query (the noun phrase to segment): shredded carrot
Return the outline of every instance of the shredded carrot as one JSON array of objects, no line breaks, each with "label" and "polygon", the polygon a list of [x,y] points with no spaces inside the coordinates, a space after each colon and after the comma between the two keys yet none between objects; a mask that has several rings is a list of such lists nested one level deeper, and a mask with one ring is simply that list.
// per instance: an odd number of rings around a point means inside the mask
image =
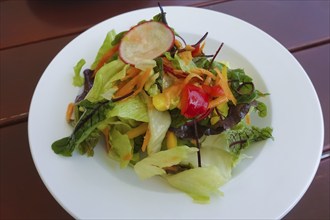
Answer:
[{"label": "shredded carrot", "polygon": [[223,73],[221,73],[216,67],[215,70],[217,72],[218,76],[217,82],[221,87],[224,91],[225,94],[228,99],[232,101],[235,106],[237,103],[237,101],[230,89],[228,82],[227,75],[227,69],[225,66],[223,69]]},{"label": "shredded carrot", "polygon": [[149,144],[151,136],[151,133],[149,129],[147,129],[146,134],[145,134],[143,143],[141,148],[142,152],[145,152],[147,148],[148,143]]},{"label": "shredded carrot", "polygon": [[207,70],[200,68],[195,68],[191,70],[191,72],[199,75],[205,75],[211,77],[211,79],[216,79],[216,76],[214,74]]},{"label": "shredded carrot", "polygon": [[140,76],[139,78],[136,87],[137,85],[136,91],[132,94],[135,95],[136,95],[141,92],[150,75],[152,69],[147,69],[144,73],[139,75]]},{"label": "shredded carrot", "polygon": [[215,99],[210,101],[208,107],[210,109],[215,107],[219,105],[228,101],[228,98],[225,96],[220,96]]},{"label": "shredded carrot", "polygon": [[102,130],[102,132],[104,135],[105,140],[106,144],[106,148],[107,152],[109,152],[111,148],[111,146],[109,140],[109,132],[110,130],[108,126],[106,128]]},{"label": "shredded carrot", "polygon": [[251,123],[251,121],[250,114],[248,113],[245,118],[247,124],[250,125]]},{"label": "shredded carrot", "polygon": [[204,85],[210,85],[212,80],[213,79],[209,76],[208,75],[204,81]]},{"label": "shredded carrot", "polygon": [[71,121],[71,119],[74,109],[74,105],[75,107],[74,103],[69,103],[67,107],[66,116],[66,121],[69,122]]},{"label": "shredded carrot", "polygon": [[129,93],[134,90],[135,87],[139,79],[139,75],[136,76],[127,82],[125,80],[125,83],[120,83],[120,85],[118,85],[118,89],[116,93],[115,92],[115,97],[120,97],[125,95]]},{"label": "shredded carrot", "polygon": [[118,51],[119,45],[120,44],[118,44],[113,47],[107,52],[103,55],[96,67],[94,71],[93,76],[94,77],[97,72],[106,62],[108,60]]},{"label": "shredded carrot", "polygon": [[130,78],[133,78],[141,72],[141,70],[136,68],[132,66],[130,66],[127,70],[125,77],[122,78],[121,81],[124,81]]},{"label": "shredded carrot", "polygon": [[202,81],[203,81],[203,78],[200,76],[196,74],[192,73],[190,73],[185,79],[183,83],[185,85],[189,83],[192,79],[196,77],[197,78]]},{"label": "shredded carrot", "polygon": [[165,89],[163,92],[165,96],[169,106],[171,101],[171,100],[175,98],[176,97],[180,97],[181,92],[183,87],[184,87],[184,84],[181,82],[179,82]]},{"label": "shredded carrot", "polygon": [[124,160],[130,161],[132,159],[133,155],[130,153],[127,154],[121,158]]},{"label": "shredded carrot", "polygon": [[134,96],[141,92],[150,75],[151,71],[151,69],[147,69],[144,73],[141,73],[137,75],[133,78],[131,79],[127,82],[120,83],[120,85],[118,85],[119,88],[115,94],[115,97],[120,97],[130,93],[130,92],[134,91],[134,93],[132,95]]},{"label": "shredded carrot", "polygon": [[176,39],[175,38],[174,44],[177,48],[181,49],[182,47],[182,46],[181,42]]},{"label": "shredded carrot", "polygon": [[146,132],[148,128],[148,123],[143,123],[141,124],[137,127],[134,128],[126,133],[129,139],[132,139],[141,135],[145,133],[146,133]]}]

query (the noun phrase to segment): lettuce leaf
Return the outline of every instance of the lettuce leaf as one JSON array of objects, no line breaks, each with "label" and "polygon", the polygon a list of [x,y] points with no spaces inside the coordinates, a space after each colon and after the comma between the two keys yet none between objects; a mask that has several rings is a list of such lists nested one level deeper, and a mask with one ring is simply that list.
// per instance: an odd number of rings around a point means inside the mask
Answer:
[{"label": "lettuce leaf", "polygon": [[272,132],[272,128],[269,127],[261,128],[253,126],[243,126],[239,124],[236,129],[229,130],[225,132],[227,140],[228,140],[228,146],[231,152],[232,152],[237,155],[239,155],[242,150],[247,148],[252,143],[262,141],[270,138],[273,139]]},{"label": "lettuce leaf", "polygon": [[239,159],[240,154],[242,150],[250,146],[251,143],[265,140],[270,138],[273,139],[272,134],[272,128],[269,127],[261,128],[254,126],[250,126],[243,122],[241,122],[233,128],[226,130],[219,135],[215,135],[207,136],[202,144],[202,148],[216,148],[221,149],[230,153],[235,156],[233,161],[235,164],[235,160]]},{"label": "lettuce leaf", "polygon": [[159,151],[160,151],[162,142],[164,139],[168,129],[171,123],[171,117],[168,111],[164,111],[162,112],[155,109],[152,104],[148,107],[149,126],[150,132],[150,140],[148,144],[147,149],[148,155],[150,155]]},{"label": "lettuce leaf", "polygon": [[98,70],[98,71],[95,77],[93,86],[86,96],[86,99],[92,102],[97,102],[104,99],[103,95],[113,89],[114,82],[124,77],[126,73],[126,69],[130,66],[128,64],[126,65],[125,63],[118,59],[106,64]]},{"label": "lettuce leaf", "polygon": [[106,120],[107,111],[113,107],[112,102],[108,101],[96,103],[92,103],[87,100],[85,100],[79,103],[79,107],[84,109],[84,111],[74,128],[74,129],[71,135],[58,140],[53,143],[51,147],[56,154],[60,154],[64,156],[72,156],[72,152],[85,140],[87,139],[94,130]]},{"label": "lettuce leaf", "polygon": [[174,148],[158,152],[148,156],[137,163],[134,167],[134,169],[137,175],[142,179],[150,178],[151,177],[157,175],[162,175],[166,174],[166,172],[163,168],[178,164],[182,161],[187,158],[189,154],[193,154],[196,155],[195,152],[199,150],[196,148],[192,148],[185,146],[179,146]]},{"label": "lettuce leaf", "polygon": [[116,32],[113,30],[111,30],[111,31],[107,33],[106,37],[103,42],[100,48],[99,49],[94,61],[92,65],[91,64],[91,69],[93,69],[94,70],[102,57],[103,57],[103,55],[113,47],[112,42],[115,38],[116,36]]},{"label": "lettuce leaf", "polygon": [[210,203],[210,195],[215,194],[222,195],[221,191],[219,191],[219,187],[223,185],[224,181],[217,168],[213,166],[208,167],[199,167],[192,169],[186,170],[177,174],[171,175],[166,175],[165,177],[170,185],[186,193],[193,198],[194,201],[198,203]]},{"label": "lettuce leaf", "polygon": [[77,87],[80,87],[84,85],[84,77],[80,75],[81,70],[83,66],[84,64],[85,66],[86,61],[83,59],[81,59],[74,67],[74,74],[73,81],[73,85]]},{"label": "lettuce leaf", "polygon": [[[233,168],[238,161],[239,158],[240,157],[230,151],[226,135],[224,133],[220,133],[222,134],[207,136],[201,144],[201,148],[200,150],[202,167],[214,166],[218,169],[218,173],[221,177],[222,181],[221,183],[223,184],[230,180]],[[184,163],[189,163],[196,167],[197,167],[197,158],[195,155],[191,155]]]},{"label": "lettuce leaf", "polygon": [[128,165],[133,156],[133,144],[132,142],[125,133],[126,133],[127,128],[126,130],[123,125],[115,125],[110,129],[109,136],[109,140],[111,145],[111,149],[109,153],[120,161],[120,167],[124,168]]},{"label": "lettuce leaf", "polygon": [[147,108],[146,103],[144,103],[140,96],[136,96],[126,99],[125,101],[117,102],[115,103],[114,108],[110,111],[108,112],[107,117],[120,117],[126,119],[132,119],[136,121],[147,122],[149,122],[148,112]]}]

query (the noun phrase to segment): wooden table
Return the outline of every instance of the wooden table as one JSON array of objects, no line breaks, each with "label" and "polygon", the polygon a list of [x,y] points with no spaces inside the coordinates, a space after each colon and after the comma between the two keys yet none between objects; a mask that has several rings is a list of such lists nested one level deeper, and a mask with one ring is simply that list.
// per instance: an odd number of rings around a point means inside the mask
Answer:
[{"label": "wooden table", "polygon": [[[27,123],[29,106],[34,89],[45,68],[59,51],[74,38],[85,30],[101,21],[122,13],[136,9],[156,6],[158,2],[145,0],[135,1],[122,0],[113,1],[27,1],[1,0],[0,5],[1,38],[0,53],[1,57],[0,94],[0,123],[1,157],[0,161],[1,205],[0,213],[1,219],[73,219],[70,215],[58,204],[47,190],[40,178],[35,167],[30,154],[27,132]],[[242,19],[260,28],[275,38],[289,50],[303,66],[313,83],[319,96],[323,111],[325,128],[324,152],[329,151],[329,77],[330,73],[329,66],[330,37],[329,30],[329,0],[276,1],[260,0],[241,1],[209,0],[160,0],[161,5],[187,5],[209,9],[229,14]],[[299,203],[286,215],[284,219],[329,219],[329,177],[330,157],[322,160],[316,175],[310,187]]]}]

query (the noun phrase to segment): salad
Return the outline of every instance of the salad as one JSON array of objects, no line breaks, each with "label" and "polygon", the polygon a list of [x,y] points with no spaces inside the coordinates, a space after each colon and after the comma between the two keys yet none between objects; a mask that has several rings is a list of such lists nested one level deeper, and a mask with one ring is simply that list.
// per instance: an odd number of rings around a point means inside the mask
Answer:
[{"label": "salad", "polygon": [[92,158],[96,146],[100,139],[105,139],[105,152],[123,168],[131,166],[139,177],[143,179],[160,176],[172,186],[190,196],[197,203],[209,203],[211,195],[222,195],[219,188],[230,180],[233,168],[245,157],[244,152],[252,143],[272,138],[272,128],[268,127],[261,128],[252,125],[250,114],[256,114],[260,117],[267,117],[267,106],[260,99],[270,94],[257,90],[252,78],[245,73],[243,69],[233,69],[227,64],[214,60],[224,44],[222,43],[213,55],[205,54],[203,50],[206,43],[207,33],[197,42],[189,44],[166,22],[166,14],[160,5],[160,12],[150,20],[143,20],[128,30],[117,34],[114,30],[109,31],[90,68],[82,69],[86,62],[83,58],[74,67],[73,85],[81,88],[81,93],[67,106],[66,119],[73,129],[71,134],[54,142],[51,147],[56,154],[71,157],[74,151]]}]

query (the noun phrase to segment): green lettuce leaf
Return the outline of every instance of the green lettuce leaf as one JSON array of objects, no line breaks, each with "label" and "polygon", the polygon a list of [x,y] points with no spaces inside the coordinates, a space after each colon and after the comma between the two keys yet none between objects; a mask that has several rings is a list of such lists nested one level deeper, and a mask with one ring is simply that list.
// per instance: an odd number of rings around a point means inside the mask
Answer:
[{"label": "green lettuce leaf", "polygon": [[171,123],[171,117],[168,111],[164,111],[162,112],[157,110],[152,106],[154,105],[150,105],[148,108],[149,125],[150,133],[150,140],[148,144],[147,149],[148,155],[150,155],[159,151],[160,151],[162,142],[164,139],[168,129]]},{"label": "green lettuce leaf", "polygon": [[198,203],[210,203],[210,195],[215,194],[222,195],[221,191],[219,191],[219,187],[223,185],[224,181],[217,168],[213,166],[209,167],[199,167],[192,169],[186,170],[177,174],[171,175],[166,175],[165,177],[170,185],[186,193],[193,198],[194,201]]},{"label": "green lettuce leaf", "polygon": [[84,77],[80,75],[81,70],[83,66],[84,64],[85,66],[86,61],[83,59],[81,59],[74,67],[74,68],[73,85],[77,87],[79,87],[83,86],[84,82]]},{"label": "green lettuce leaf", "polygon": [[241,122],[233,128],[225,131],[218,135],[212,135],[206,137],[202,144],[202,148],[216,148],[221,149],[230,153],[234,156],[233,161],[235,164],[237,159],[239,159],[240,154],[242,150],[250,146],[251,143],[262,141],[270,138],[273,139],[272,134],[272,128],[269,127],[261,128],[254,126],[250,126],[243,122]]},{"label": "green lettuce leaf", "polygon": [[133,156],[133,143],[128,137],[125,133],[126,133],[129,128],[125,129],[126,128],[122,125],[115,125],[110,129],[109,136],[109,140],[111,145],[111,149],[109,153],[120,161],[120,165],[122,168],[126,167],[129,163]]},{"label": "green lettuce leaf", "polygon": [[120,102],[116,102],[113,109],[112,110],[108,112],[107,117],[118,117],[126,119],[132,119],[136,121],[147,122],[149,122],[148,112],[147,108],[146,103],[144,103],[140,96],[134,96],[136,97],[132,97]]},{"label": "green lettuce leaf", "polygon": [[90,157],[94,156],[94,149],[97,144],[98,143],[101,136],[101,131],[97,129],[94,129],[90,134],[85,140],[81,142],[81,144],[77,147],[80,154],[83,154],[81,155],[87,154],[88,157]]},{"label": "green lettuce leaf", "polygon": [[267,105],[260,101],[257,101],[257,105],[254,109],[258,112],[258,116],[261,117],[266,117],[267,115],[267,111],[268,113],[267,109]]},{"label": "green lettuce leaf", "polygon": [[239,155],[242,150],[247,148],[252,143],[262,141],[270,138],[273,139],[272,132],[272,128],[269,127],[261,128],[254,126],[242,126],[241,122],[235,129],[229,130],[225,132],[226,136],[226,138],[228,141],[229,150],[237,155]]},{"label": "green lettuce leaf", "polygon": [[162,175],[166,174],[166,172],[163,168],[178,164],[182,161],[187,158],[189,154],[195,154],[195,152],[199,149],[195,148],[191,148],[186,146],[179,146],[174,148],[158,152],[148,156],[137,163],[135,164],[134,169],[137,175],[142,179],[144,179],[149,178],[156,175]]},{"label": "green lettuce leaf", "polygon": [[95,77],[93,86],[86,96],[85,100],[86,99],[92,102],[97,102],[104,99],[104,95],[109,96],[108,92],[113,89],[114,82],[124,77],[126,73],[126,71],[129,66],[124,63],[120,60],[118,59],[106,64],[98,70],[98,71]]},{"label": "green lettuce leaf", "polygon": [[73,131],[71,135],[58,140],[53,143],[51,147],[56,154],[60,154],[64,156],[72,156],[72,152],[85,140],[86,140],[95,129],[106,120],[106,115],[107,111],[113,107],[111,102],[108,101],[96,103],[92,103],[87,100],[85,100],[79,103],[80,108],[85,109],[79,120],[75,126]]},{"label": "green lettuce leaf", "polygon": [[113,47],[112,42],[115,38],[116,36],[116,32],[113,30],[111,30],[111,31],[107,33],[106,37],[103,42],[100,48],[99,49],[94,61],[92,65],[91,64],[91,69],[94,70],[102,57],[103,57],[103,55]]},{"label": "green lettuce leaf", "polygon": [[[228,142],[227,137],[225,133],[220,133],[222,134],[207,136],[201,144],[201,148],[200,150],[202,167],[214,166],[217,167],[219,175],[220,175],[222,180],[222,184],[230,180],[233,168],[238,161],[239,156],[235,154],[230,151]],[[197,157],[193,155],[183,162],[192,164],[195,167],[197,167]]]}]

